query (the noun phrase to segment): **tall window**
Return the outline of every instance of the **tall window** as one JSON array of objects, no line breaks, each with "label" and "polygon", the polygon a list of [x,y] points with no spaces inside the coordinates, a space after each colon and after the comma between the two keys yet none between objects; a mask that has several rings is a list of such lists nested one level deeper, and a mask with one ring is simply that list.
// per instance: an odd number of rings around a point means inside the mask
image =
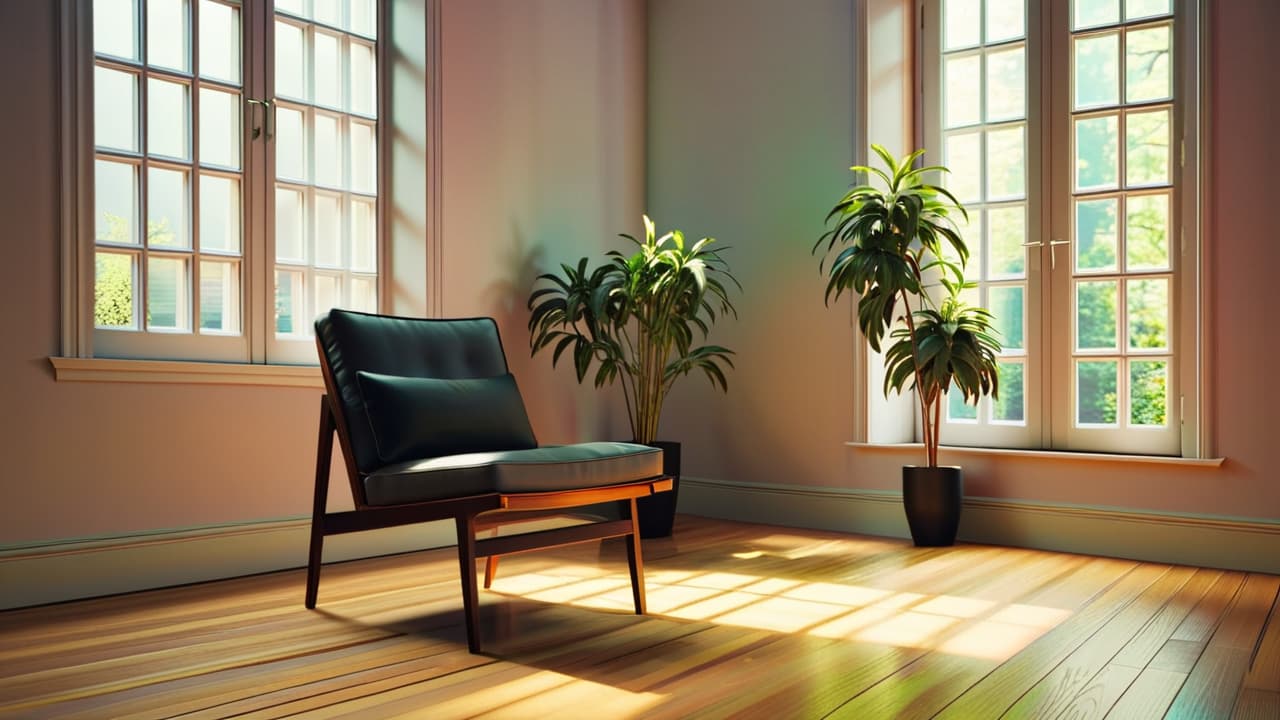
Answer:
[{"label": "tall window", "polygon": [[375,311],[378,303],[378,156],[377,0],[283,0],[251,4],[237,0],[93,0],[93,353],[98,356],[266,362],[313,362],[309,322],[318,313],[335,305]]},{"label": "tall window", "polygon": [[933,158],[953,170],[944,181],[968,208],[971,222],[961,230],[973,253],[966,273],[978,286],[969,297],[993,311],[1005,348],[1000,364],[1001,397],[971,406],[951,397],[946,417],[948,442],[972,445],[1066,449],[1178,455],[1183,453],[1179,400],[1189,389],[1180,385],[1180,362],[1195,352],[1187,321],[1197,305],[1181,274],[1194,271],[1195,255],[1179,256],[1172,241],[1182,232],[1180,182],[1185,171],[1173,150],[1186,132],[1178,80],[1193,81],[1182,61],[1192,53],[1177,50],[1180,24],[1192,3],[1173,0],[926,0],[924,5],[922,133]]}]

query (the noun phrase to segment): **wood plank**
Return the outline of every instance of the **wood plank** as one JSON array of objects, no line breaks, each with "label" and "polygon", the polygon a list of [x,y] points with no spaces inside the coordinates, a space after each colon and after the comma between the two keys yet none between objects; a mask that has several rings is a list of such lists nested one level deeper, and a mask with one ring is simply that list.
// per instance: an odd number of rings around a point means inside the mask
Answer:
[{"label": "wood plank", "polygon": [[1132,667],[1111,663],[1087,682],[1057,717],[1075,720],[1086,720],[1092,718],[1103,718],[1127,691],[1140,674],[1140,670]]},{"label": "wood plank", "polygon": [[1191,671],[1204,649],[1206,643],[1181,640],[1169,639],[1161,648],[1147,666],[1149,668],[1169,671],[1185,675]]},{"label": "wood plank", "polygon": [[1205,650],[1173,701],[1166,716],[1171,720],[1201,720],[1205,718],[1229,718],[1242,684],[1244,673],[1248,670],[1249,653],[1241,649],[1211,644]]},{"label": "wood plank", "polygon": [[1112,662],[1141,670],[1146,667],[1169,640],[1185,619],[1222,575],[1218,570],[1203,570],[1197,572],[1141,630],[1137,635],[1119,651]]},{"label": "wood plank", "polygon": [[[1109,720],[1156,720],[1164,717],[1166,711],[1188,676],[1184,673],[1148,668],[1143,670],[1109,711],[1105,717]],[[1063,717],[1072,717],[1065,713]]]},{"label": "wood plank", "polygon": [[1274,720],[1280,717],[1280,692],[1261,690],[1250,688],[1246,688],[1241,694],[1232,716],[1233,720]]},{"label": "wood plank", "polygon": [[1245,688],[1276,692],[1280,692],[1280,594],[1278,594],[1273,603],[1260,639],[1252,658],[1250,670],[1246,676],[1244,684]]},{"label": "wood plank", "polygon": [[1205,644],[1215,632],[1223,617],[1233,602],[1236,595],[1243,586],[1248,573],[1232,572],[1224,572],[1202,600],[1188,615],[1171,637],[1176,640],[1180,640]]}]

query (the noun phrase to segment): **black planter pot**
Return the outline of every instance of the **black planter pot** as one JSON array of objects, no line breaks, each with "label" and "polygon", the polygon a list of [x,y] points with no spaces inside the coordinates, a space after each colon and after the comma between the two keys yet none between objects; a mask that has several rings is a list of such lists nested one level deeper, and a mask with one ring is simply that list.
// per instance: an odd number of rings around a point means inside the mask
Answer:
[{"label": "black planter pot", "polygon": [[655,441],[646,444],[663,450],[663,473],[673,478],[673,489],[669,492],[665,492],[638,499],[637,503],[641,538],[657,538],[671,536],[680,481],[681,457],[681,446],[680,442]]},{"label": "black planter pot", "polygon": [[914,466],[903,466],[903,502],[914,545],[924,547],[949,546],[954,544],[958,528],[963,494],[963,479],[961,467],[951,466],[926,467]]}]

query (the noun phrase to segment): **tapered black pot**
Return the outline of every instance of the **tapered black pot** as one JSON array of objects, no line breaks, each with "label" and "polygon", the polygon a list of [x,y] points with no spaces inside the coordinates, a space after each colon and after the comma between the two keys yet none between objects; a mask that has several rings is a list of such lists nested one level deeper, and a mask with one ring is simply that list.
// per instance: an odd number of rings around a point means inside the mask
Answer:
[{"label": "tapered black pot", "polygon": [[963,478],[961,468],[953,466],[925,467],[915,466],[903,466],[903,502],[914,545],[924,547],[949,546],[954,544],[960,519],[963,491]]},{"label": "tapered black pot", "polygon": [[681,462],[681,446],[680,442],[655,441],[645,444],[663,450],[663,473],[673,478],[673,487],[671,491],[656,494],[638,499],[637,504],[641,538],[657,538],[671,536],[680,482]]}]

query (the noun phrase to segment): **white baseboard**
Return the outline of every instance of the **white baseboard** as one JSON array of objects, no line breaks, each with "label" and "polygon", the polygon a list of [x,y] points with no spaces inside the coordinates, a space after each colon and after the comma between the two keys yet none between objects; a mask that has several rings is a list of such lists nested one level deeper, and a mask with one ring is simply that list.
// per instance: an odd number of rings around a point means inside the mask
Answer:
[{"label": "white baseboard", "polygon": [[[1205,517],[1039,503],[969,496],[964,501],[959,537],[960,541],[1032,548],[1149,561],[1280,574],[1280,521]],[[683,476],[679,496],[679,512],[749,522],[903,538],[910,537],[899,492],[737,483]]]}]

